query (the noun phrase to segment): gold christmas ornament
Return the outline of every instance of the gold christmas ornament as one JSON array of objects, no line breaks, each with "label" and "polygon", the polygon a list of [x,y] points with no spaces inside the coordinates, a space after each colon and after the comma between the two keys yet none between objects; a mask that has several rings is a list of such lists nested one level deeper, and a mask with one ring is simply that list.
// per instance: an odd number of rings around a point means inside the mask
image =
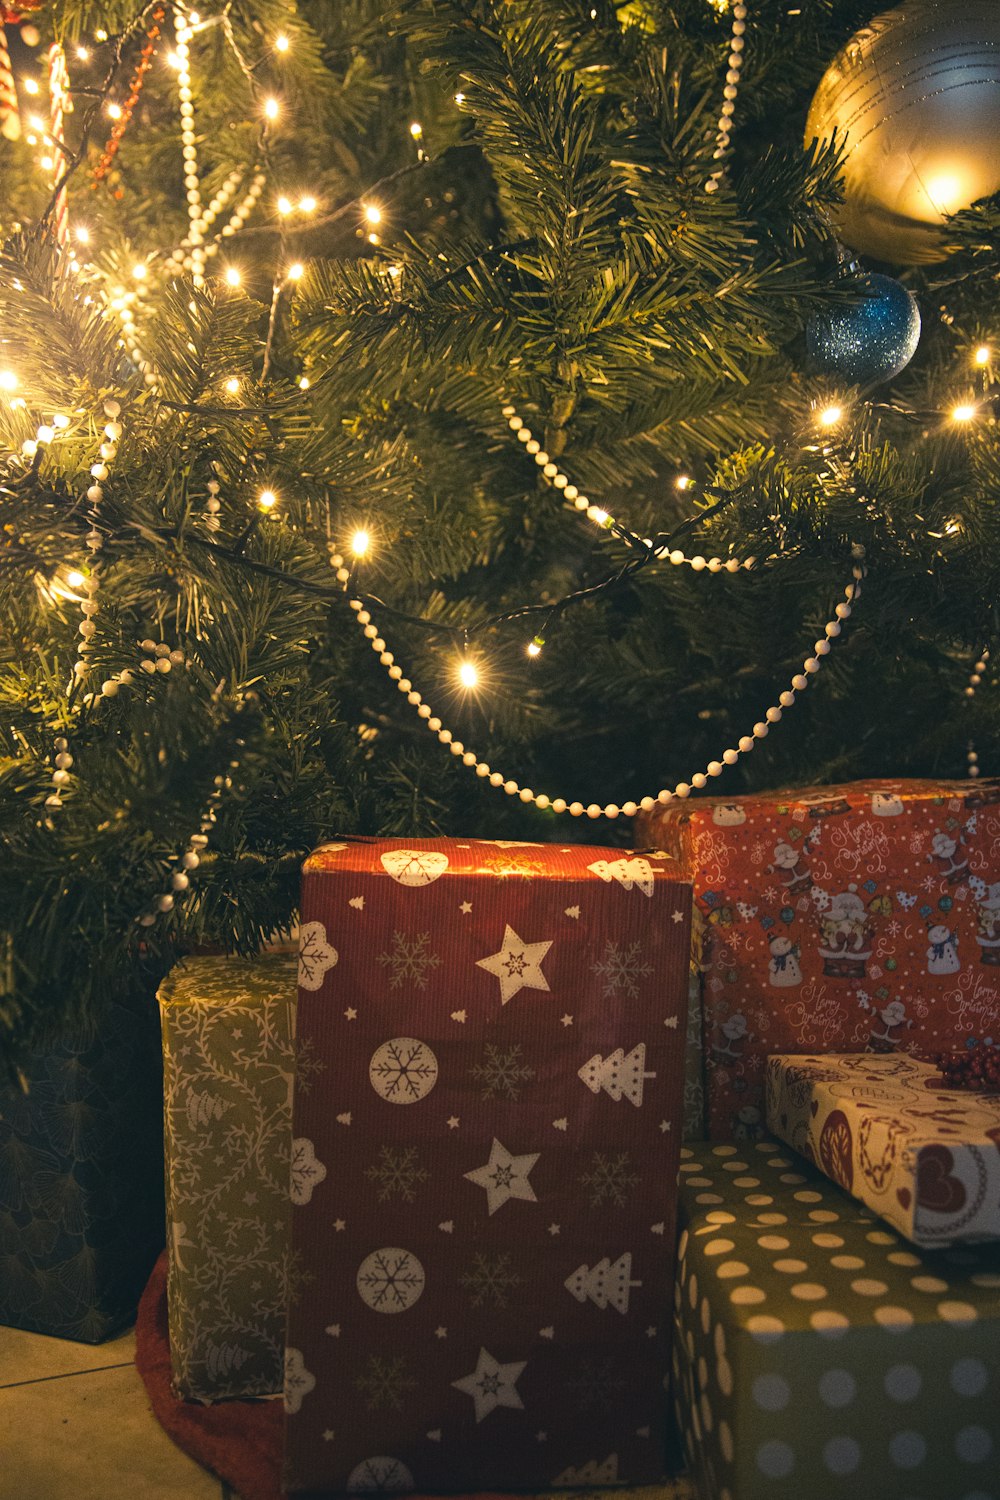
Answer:
[{"label": "gold christmas ornament", "polygon": [[1000,0],[910,0],[880,15],[853,36],[827,70],[812,101],[805,130],[805,144],[847,134],[844,168],[845,203],[835,222],[840,237],[855,251],[900,265],[941,261],[949,251],[943,219],[1000,190]]}]

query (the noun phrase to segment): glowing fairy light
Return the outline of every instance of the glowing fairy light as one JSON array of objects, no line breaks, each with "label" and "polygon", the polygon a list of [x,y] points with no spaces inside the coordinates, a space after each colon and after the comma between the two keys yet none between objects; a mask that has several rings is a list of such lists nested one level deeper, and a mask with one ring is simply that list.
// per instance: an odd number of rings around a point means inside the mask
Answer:
[{"label": "glowing fairy light", "polygon": [[350,543],[351,551],[355,557],[361,558],[367,555],[370,549],[371,539],[370,533],[364,529],[358,529],[353,535]]},{"label": "glowing fairy light", "polygon": [[467,689],[474,689],[479,684],[479,673],[477,667],[471,661],[465,660],[460,665],[458,671],[459,680],[462,686]]}]

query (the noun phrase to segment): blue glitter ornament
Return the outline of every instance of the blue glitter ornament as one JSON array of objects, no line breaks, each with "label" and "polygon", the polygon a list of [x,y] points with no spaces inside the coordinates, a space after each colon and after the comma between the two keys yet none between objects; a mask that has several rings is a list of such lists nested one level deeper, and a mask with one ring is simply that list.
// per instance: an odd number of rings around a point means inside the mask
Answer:
[{"label": "blue glitter ornament", "polygon": [[918,307],[913,295],[895,279],[873,272],[864,277],[859,288],[864,294],[858,303],[811,317],[806,328],[807,347],[814,367],[822,373],[859,386],[869,386],[892,379],[908,364],[918,346],[921,323]]}]

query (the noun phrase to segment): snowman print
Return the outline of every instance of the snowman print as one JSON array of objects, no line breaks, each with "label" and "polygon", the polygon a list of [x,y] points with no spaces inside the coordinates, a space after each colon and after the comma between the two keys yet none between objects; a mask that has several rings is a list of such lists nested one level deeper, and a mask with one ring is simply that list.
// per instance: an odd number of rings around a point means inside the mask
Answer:
[{"label": "snowman print", "polygon": [[801,983],[802,977],[799,961],[799,948],[788,936],[780,935],[771,939],[769,943],[770,957],[768,967],[769,984],[774,987],[792,987]]},{"label": "snowman print", "polygon": [[957,935],[950,930],[947,925],[939,923],[928,926],[927,972],[932,975],[948,975],[958,972],[960,964],[957,948]]}]

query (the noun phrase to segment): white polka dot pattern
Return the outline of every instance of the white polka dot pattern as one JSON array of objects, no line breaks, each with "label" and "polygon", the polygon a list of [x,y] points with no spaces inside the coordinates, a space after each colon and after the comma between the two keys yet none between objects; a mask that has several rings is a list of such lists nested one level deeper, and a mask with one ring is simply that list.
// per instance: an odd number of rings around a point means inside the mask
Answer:
[{"label": "white polka dot pattern", "polygon": [[[696,1148],[681,1196],[688,1264],[675,1351],[681,1361],[681,1407],[695,1471],[703,1476],[706,1495],[763,1495],[776,1500],[1000,1500],[1000,1381],[995,1350],[1000,1340],[1000,1280],[984,1249],[919,1255],[806,1163],[794,1172],[779,1147],[763,1142],[741,1146]],[[721,1203],[709,1209],[696,1200],[707,1193]],[[772,1192],[756,1191],[763,1174]],[[805,1187],[780,1179],[804,1176]]]}]

